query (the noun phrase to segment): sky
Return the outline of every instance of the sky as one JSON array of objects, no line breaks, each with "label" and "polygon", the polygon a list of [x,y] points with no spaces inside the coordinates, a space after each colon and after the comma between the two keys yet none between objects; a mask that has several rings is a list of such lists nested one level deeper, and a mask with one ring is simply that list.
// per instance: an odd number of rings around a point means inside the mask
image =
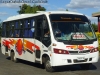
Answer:
[{"label": "sky", "polygon": [[[35,2],[31,3],[33,2],[27,3],[32,6],[35,5],[33,4],[40,5],[46,8],[46,11],[61,11],[59,10],[64,11],[67,9],[68,9],[68,11],[78,12],[83,14],[87,16],[91,21],[93,24],[94,22],[97,23],[97,17],[92,17],[92,13],[99,12],[100,10],[100,0],[45,0],[43,1],[47,1],[47,3],[42,3],[38,2],[39,1],[43,2],[42,1],[44,0],[19,0],[20,1],[37,1],[38,3],[33,3]],[[23,3],[22,2],[18,3],[14,2],[16,3],[10,3],[12,2],[7,3],[7,1],[19,1],[17,0],[0,0],[0,20],[2,21],[6,19],[11,16],[18,15],[17,11],[19,10],[19,5],[20,7]]]}]

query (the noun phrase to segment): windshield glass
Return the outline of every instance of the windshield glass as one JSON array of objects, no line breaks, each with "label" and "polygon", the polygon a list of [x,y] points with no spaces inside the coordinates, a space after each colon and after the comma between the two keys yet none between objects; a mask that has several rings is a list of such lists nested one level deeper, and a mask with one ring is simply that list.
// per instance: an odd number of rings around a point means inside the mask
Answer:
[{"label": "windshield glass", "polygon": [[91,40],[96,38],[96,37],[92,29],[90,23],[89,25],[89,20],[84,16],[80,15],[76,15],[62,14],[51,14],[50,16],[52,28],[54,35],[55,39],[58,40],[72,40],[76,41],[87,40]]}]

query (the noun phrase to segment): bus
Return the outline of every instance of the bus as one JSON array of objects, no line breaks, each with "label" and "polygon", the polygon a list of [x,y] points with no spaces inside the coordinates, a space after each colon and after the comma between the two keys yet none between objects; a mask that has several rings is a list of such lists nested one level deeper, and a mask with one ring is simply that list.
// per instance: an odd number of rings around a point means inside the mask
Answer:
[{"label": "bus", "polygon": [[89,69],[91,64],[94,63],[98,62],[99,56],[98,45],[98,41],[90,21],[84,14],[76,12],[66,11],[46,11],[42,12],[39,12],[35,14],[21,14],[13,16],[10,17],[3,21],[2,29],[1,46],[1,50],[2,54],[7,55],[11,58],[12,61],[17,62],[18,60],[19,59],[35,63],[39,63],[45,66],[46,71],[51,72],[55,71],[55,68],[59,66],[62,66],[79,64],[82,69]]}]

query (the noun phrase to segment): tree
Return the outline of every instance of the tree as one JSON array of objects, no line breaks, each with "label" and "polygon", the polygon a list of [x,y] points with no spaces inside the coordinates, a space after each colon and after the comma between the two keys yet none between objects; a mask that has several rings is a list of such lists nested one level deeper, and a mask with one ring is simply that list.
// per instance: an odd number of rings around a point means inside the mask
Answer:
[{"label": "tree", "polygon": [[2,25],[1,18],[0,20],[0,37],[1,35],[1,29]]},{"label": "tree", "polygon": [[18,14],[31,13],[36,13],[36,11],[46,11],[46,9],[40,5],[35,5],[31,6],[26,4],[21,5],[23,6],[19,6],[20,10],[16,12],[20,13]]},{"label": "tree", "polygon": [[93,26],[95,32],[96,31],[98,30],[98,25],[96,23],[92,23],[92,28]]},{"label": "tree", "polygon": [[68,9],[65,10],[68,11]]},{"label": "tree", "polygon": [[25,13],[26,7],[27,9],[27,4],[23,4],[22,6],[19,6],[20,10],[16,12],[18,12],[20,14]]}]

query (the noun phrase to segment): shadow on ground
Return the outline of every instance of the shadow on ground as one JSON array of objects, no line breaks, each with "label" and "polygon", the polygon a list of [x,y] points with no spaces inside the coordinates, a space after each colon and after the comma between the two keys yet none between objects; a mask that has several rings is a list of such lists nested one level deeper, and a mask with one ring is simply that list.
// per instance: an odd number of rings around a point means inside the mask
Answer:
[{"label": "shadow on ground", "polygon": [[[59,72],[70,71],[86,71],[83,69],[81,69],[80,65],[70,65],[66,66],[60,66],[55,68],[55,72]],[[20,63],[31,66],[42,69],[44,69],[43,65],[36,63],[31,62],[23,60],[19,60],[21,59],[17,60],[20,61],[17,63]],[[88,70],[96,70],[98,68],[96,66],[92,64]],[[9,60],[10,60],[10,57],[6,58]]]},{"label": "shadow on ground", "polygon": [[[57,67],[56,72],[57,72],[70,71],[86,71],[79,66],[81,65],[69,65],[67,66],[63,66]],[[92,64],[88,70],[96,70],[98,68],[96,66]]]}]

